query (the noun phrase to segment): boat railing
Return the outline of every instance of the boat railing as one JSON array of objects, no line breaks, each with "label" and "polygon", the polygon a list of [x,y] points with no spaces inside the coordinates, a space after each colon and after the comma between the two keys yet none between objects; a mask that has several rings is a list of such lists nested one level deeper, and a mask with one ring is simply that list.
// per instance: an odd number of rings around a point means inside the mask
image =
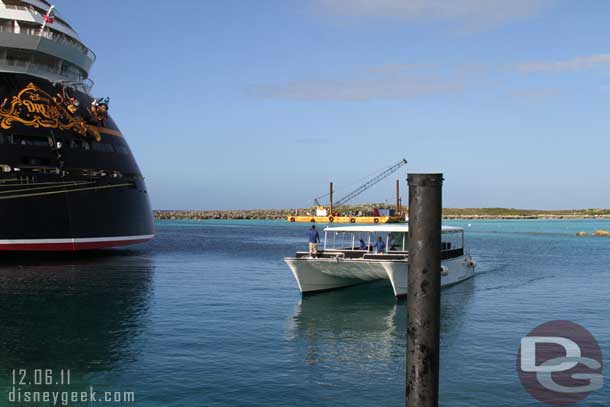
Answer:
[{"label": "boat railing", "polygon": [[[319,250],[317,256],[318,258],[329,259],[357,259],[362,257],[368,253],[365,251],[353,250],[344,251],[340,252],[335,250]],[[295,253],[297,258],[309,258],[310,256],[309,252],[305,251]]]},{"label": "boat railing", "polygon": [[363,258],[366,260],[407,260],[408,258],[408,254],[407,252],[403,252],[401,253],[369,253],[364,255]]},{"label": "boat railing", "polygon": [[40,28],[36,27],[20,27],[17,30],[13,24],[0,24],[0,32],[10,33],[20,35],[38,36],[79,49],[81,51],[86,54],[89,59],[93,62],[96,60],[96,54],[90,49],[79,42],[62,33],[45,30],[41,32]]},{"label": "boat railing", "polygon": [[[354,259],[377,260],[407,260],[409,257],[408,251],[396,252],[376,253],[364,250],[347,250],[343,251],[333,250],[320,250],[318,253],[318,258],[327,259]],[[454,249],[441,251],[441,260],[448,260],[464,256],[465,253],[464,248]],[[296,253],[296,258],[309,258],[310,256],[309,252],[304,251]]]},{"label": "boat railing", "polygon": [[61,33],[57,33],[46,30],[41,33],[40,30],[30,29],[30,31],[34,30],[36,33],[30,33],[30,35],[39,35],[45,38],[53,41],[62,43],[76,48],[80,50],[86,54],[89,59],[94,62],[96,59],[96,54],[92,50],[78,42],[72,39],[66,35]]},{"label": "boat railing", "polygon": [[3,8],[17,10],[22,10],[31,11],[31,9],[29,6],[13,5],[9,4],[5,4],[4,3]]},{"label": "boat railing", "polygon": [[86,94],[90,93],[95,84],[93,80],[86,78],[87,79],[82,79],[71,81],[73,80],[68,80],[58,81],[53,84],[62,85],[68,87]]},{"label": "boat railing", "polygon": [[[377,253],[370,249],[366,250],[357,249],[349,247],[343,248],[326,248],[318,251],[318,256],[321,258],[343,258],[354,259],[358,258],[371,259],[404,259],[408,258],[408,250],[389,250],[383,253]],[[444,241],[441,250],[441,260],[446,260],[463,256],[466,253],[464,247],[454,247]],[[309,252],[303,252],[297,252],[296,258],[309,257]]]},{"label": "boat railing", "polygon": [[39,63],[30,60],[11,58],[0,58],[0,66],[2,66],[22,69],[27,72],[46,74],[50,74],[59,79],[65,78],[66,82],[85,93],[89,93],[94,85],[94,81],[77,74],[72,74],[69,72],[61,72],[57,67]]}]

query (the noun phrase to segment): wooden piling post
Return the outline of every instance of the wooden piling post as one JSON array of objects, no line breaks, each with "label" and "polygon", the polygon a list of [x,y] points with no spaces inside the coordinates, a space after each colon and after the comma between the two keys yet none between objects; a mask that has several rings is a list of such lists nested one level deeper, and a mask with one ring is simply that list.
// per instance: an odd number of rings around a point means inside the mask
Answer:
[{"label": "wooden piling post", "polygon": [[440,326],[441,238],[442,194],[443,174],[408,174],[409,194],[409,261],[407,302],[408,312],[407,345],[407,374],[406,407],[438,407],[439,375]]},{"label": "wooden piling post", "polygon": [[400,194],[400,181],[398,180],[396,180],[396,216],[400,216],[402,212]]},{"label": "wooden piling post", "polygon": [[330,203],[328,216],[331,217],[333,216],[333,191],[334,193],[333,186],[333,182],[330,182]]}]

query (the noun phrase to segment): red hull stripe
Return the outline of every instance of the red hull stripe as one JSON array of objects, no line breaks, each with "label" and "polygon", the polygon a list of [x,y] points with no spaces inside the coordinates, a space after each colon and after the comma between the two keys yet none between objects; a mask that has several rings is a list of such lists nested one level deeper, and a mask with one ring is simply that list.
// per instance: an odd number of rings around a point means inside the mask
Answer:
[{"label": "red hull stripe", "polygon": [[140,236],[112,237],[98,238],[70,239],[42,239],[20,240],[0,240],[0,251],[69,251],[88,250],[105,248],[135,244],[145,242],[153,238],[155,235],[142,235]]}]

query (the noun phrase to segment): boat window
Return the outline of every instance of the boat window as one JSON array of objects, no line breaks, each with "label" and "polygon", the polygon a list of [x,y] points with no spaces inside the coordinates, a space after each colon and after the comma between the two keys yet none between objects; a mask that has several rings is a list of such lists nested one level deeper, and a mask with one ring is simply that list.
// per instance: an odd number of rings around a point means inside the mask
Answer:
[{"label": "boat window", "polygon": [[14,49],[10,48],[6,50],[6,63],[10,65],[15,66],[27,67],[28,63],[30,60],[32,53],[24,50]]},{"label": "boat window", "polygon": [[355,236],[355,249],[358,250],[363,250],[361,249],[360,248],[360,240],[362,239],[366,248],[365,250],[370,251],[372,242],[371,238],[369,233],[357,233]]},{"label": "boat window", "polygon": [[89,142],[85,140],[79,139],[72,139],[70,143],[70,147],[73,149],[82,149],[88,151],[91,149]]},{"label": "boat window", "polygon": [[441,250],[446,251],[463,248],[463,231],[453,231],[447,232],[442,233],[441,238]]},{"label": "boat window", "polygon": [[408,249],[408,233],[397,232],[393,232],[388,234],[388,244],[387,250],[396,252],[407,251]]},{"label": "boat window", "polygon": [[[344,249],[347,247],[346,244],[347,234],[345,233],[334,233],[333,236],[333,248],[338,249]],[[351,248],[351,243],[350,246]]]},{"label": "boat window", "polygon": [[12,144],[21,145],[33,146],[42,147],[48,147],[52,146],[52,142],[48,136],[27,136],[23,135],[13,134],[12,137]]},{"label": "boat window", "polygon": [[118,138],[114,140],[113,146],[115,151],[120,154],[128,155],[130,154],[130,150],[125,141],[122,138]]},{"label": "boat window", "polygon": [[113,153],[114,149],[112,145],[110,144],[100,142],[96,142],[91,145],[91,147],[93,151],[109,153]]},{"label": "boat window", "polygon": [[390,246],[390,241],[394,239],[391,237],[391,233],[383,232],[372,232],[368,234],[367,239],[364,239],[366,243],[368,241],[369,250],[374,252],[379,236],[385,244],[385,252],[388,253]]},{"label": "boat window", "polygon": [[332,250],[359,250],[359,235],[354,233],[349,232],[326,232],[325,237],[324,248]]},{"label": "boat window", "polygon": [[21,161],[23,165],[35,167],[41,167],[50,166],[50,161],[48,158],[42,157],[22,157]]},{"label": "boat window", "polygon": [[128,147],[124,146],[114,146],[115,150],[120,154],[129,155],[130,153],[130,151]]},{"label": "boat window", "polygon": [[359,232],[341,232],[325,231],[324,249],[333,250],[347,250],[362,251],[360,241],[363,240],[365,248],[364,250],[371,251],[375,251],[375,246],[380,236],[385,245],[385,253],[393,252],[395,253],[408,251],[408,232],[387,232],[377,231],[371,232],[367,231]]}]

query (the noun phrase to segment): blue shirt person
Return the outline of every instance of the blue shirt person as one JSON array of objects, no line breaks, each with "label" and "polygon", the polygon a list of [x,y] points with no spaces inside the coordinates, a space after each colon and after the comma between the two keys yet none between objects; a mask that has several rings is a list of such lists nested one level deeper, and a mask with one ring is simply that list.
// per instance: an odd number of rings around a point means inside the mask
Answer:
[{"label": "blue shirt person", "polygon": [[313,256],[317,257],[317,248],[318,244],[320,241],[320,237],[318,232],[315,227],[315,225],[312,225],[310,229],[308,231],[309,251],[309,255],[313,257]]},{"label": "blue shirt person", "polygon": [[362,250],[366,250],[368,249],[366,245],[366,244],[363,239],[360,239],[360,244],[359,249]]},{"label": "blue shirt person", "polygon": [[385,251],[386,246],[384,242],[383,241],[381,236],[379,236],[375,244],[376,252],[378,254],[383,254]]}]

